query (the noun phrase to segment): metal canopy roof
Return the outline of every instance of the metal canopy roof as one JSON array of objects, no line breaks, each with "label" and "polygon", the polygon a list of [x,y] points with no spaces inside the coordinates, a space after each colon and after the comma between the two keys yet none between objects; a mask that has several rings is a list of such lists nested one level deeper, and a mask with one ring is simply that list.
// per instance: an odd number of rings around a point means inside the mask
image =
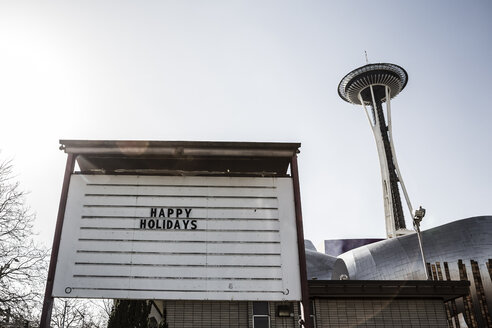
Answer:
[{"label": "metal canopy roof", "polygon": [[292,156],[299,152],[300,143],[227,142],[176,141],[84,140],[60,140],[61,150],[76,156],[81,173],[104,174],[143,174],[166,175],[218,175],[241,176],[286,176]]},{"label": "metal canopy roof", "polygon": [[309,294],[311,298],[370,298],[374,297],[379,298],[439,298],[447,301],[468,295],[470,283],[469,281],[451,281],[417,280],[318,280],[309,280]]}]

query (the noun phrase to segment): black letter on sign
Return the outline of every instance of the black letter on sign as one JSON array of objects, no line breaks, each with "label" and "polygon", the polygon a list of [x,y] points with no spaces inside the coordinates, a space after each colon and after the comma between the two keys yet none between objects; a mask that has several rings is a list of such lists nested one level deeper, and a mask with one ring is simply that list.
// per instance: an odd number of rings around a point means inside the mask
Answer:
[{"label": "black letter on sign", "polygon": [[184,211],[180,208],[177,209],[177,213],[176,217],[179,218],[180,216],[183,212]]},{"label": "black letter on sign", "polygon": [[175,223],[174,229],[179,229],[177,230],[182,229],[180,227],[179,220],[176,220]]},{"label": "black letter on sign", "polygon": [[171,217],[172,214],[174,214],[174,209],[168,208],[167,212],[167,216],[170,217]]},{"label": "black letter on sign", "polygon": [[168,229],[172,229],[173,227],[173,222],[171,220],[167,220],[166,224],[166,228]]},{"label": "black letter on sign", "polygon": [[164,209],[161,208],[159,215],[159,217],[165,217],[165,213]]},{"label": "black letter on sign", "polygon": [[185,209],[187,219],[188,218],[190,217],[190,214],[192,210],[191,208],[189,209]]},{"label": "black letter on sign", "polygon": [[185,230],[188,229],[189,220],[182,220],[183,222],[184,228]]},{"label": "black letter on sign", "polygon": [[197,229],[196,220],[192,220],[191,223],[191,229],[193,230]]},{"label": "black letter on sign", "polygon": [[157,209],[155,208],[151,208],[150,215],[150,217],[156,217],[157,213]]},{"label": "black letter on sign", "polygon": [[145,229],[146,227],[146,220],[142,219],[140,221],[140,229]]},{"label": "black letter on sign", "polygon": [[152,229],[155,227],[155,220],[149,220],[148,225],[149,228]]}]

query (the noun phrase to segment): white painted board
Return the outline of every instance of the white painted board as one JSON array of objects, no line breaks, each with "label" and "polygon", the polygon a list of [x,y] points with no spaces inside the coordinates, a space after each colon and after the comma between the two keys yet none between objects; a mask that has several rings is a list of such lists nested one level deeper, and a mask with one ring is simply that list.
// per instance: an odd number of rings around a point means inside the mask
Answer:
[{"label": "white painted board", "polygon": [[301,299],[299,266],[292,178],[182,177],[97,175],[72,175],[69,189],[53,291],[53,297],[140,299],[223,300],[263,300],[273,301]]}]

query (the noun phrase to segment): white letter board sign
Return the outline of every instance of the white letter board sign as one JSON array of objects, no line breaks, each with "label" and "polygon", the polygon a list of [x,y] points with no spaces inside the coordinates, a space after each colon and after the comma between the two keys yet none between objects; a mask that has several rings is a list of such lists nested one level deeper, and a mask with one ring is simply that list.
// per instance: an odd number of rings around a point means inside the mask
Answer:
[{"label": "white letter board sign", "polygon": [[72,175],[68,195],[53,290],[53,297],[68,297],[134,299],[227,300],[301,300],[297,237],[292,178],[184,177],[107,175]]}]

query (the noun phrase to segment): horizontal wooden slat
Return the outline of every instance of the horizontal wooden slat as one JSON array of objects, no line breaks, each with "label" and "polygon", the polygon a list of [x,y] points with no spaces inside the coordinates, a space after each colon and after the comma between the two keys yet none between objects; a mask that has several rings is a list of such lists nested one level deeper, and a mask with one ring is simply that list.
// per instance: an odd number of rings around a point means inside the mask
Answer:
[{"label": "horizontal wooden slat", "polygon": [[201,243],[181,243],[161,241],[155,242],[136,242],[128,241],[124,242],[98,241],[88,241],[84,242],[80,242],[77,248],[79,250],[97,251],[101,250],[114,251],[146,251],[165,250],[169,252],[199,252],[222,253],[263,253],[273,253],[277,254],[281,251],[279,243],[273,243],[269,244],[261,243],[206,243],[205,241]]},{"label": "horizontal wooden slat", "polygon": [[195,264],[200,265],[246,265],[281,266],[281,261],[280,256],[270,255],[255,256],[251,255],[220,255],[200,254],[200,255],[176,253],[177,254],[143,254],[121,253],[111,253],[77,253],[75,257],[75,262],[94,263],[115,263],[138,264],[187,264],[191,265]]},{"label": "horizontal wooden slat", "polygon": [[105,196],[84,196],[84,206],[106,205],[111,206],[122,206],[135,205],[140,207],[173,208],[199,207],[210,208],[240,208],[269,209],[276,209],[278,206],[277,200],[273,198],[218,198],[196,197],[169,197],[165,196],[159,197],[149,197],[127,196],[122,195],[117,197],[113,196],[109,197]]},{"label": "horizontal wooden slat", "polygon": [[148,289],[170,291],[194,291],[198,290],[205,291],[228,291],[238,290],[261,291],[273,291],[282,290],[282,282],[274,280],[251,280],[253,281],[239,280],[230,281],[224,280],[194,280],[182,279],[173,280],[146,278],[140,279],[116,278],[104,278],[100,279],[86,278],[78,278],[78,285],[73,287],[116,288],[120,288],[124,286],[131,289]]},{"label": "horizontal wooden slat", "polygon": [[[195,219],[178,219],[146,218],[127,220],[129,219],[123,219],[110,218],[106,219],[83,219],[81,225],[82,228],[88,227],[125,228],[132,228],[141,229],[141,221],[145,222],[145,228],[148,228],[148,222],[152,219],[156,230],[164,229],[165,224],[170,221],[169,225],[175,226],[177,220],[181,229],[192,228],[191,221]],[[280,225],[278,221],[269,221],[253,223],[248,221],[224,220],[217,220],[199,219],[195,221],[198,229],[223,230],[278,230]],[[156,223],[158,221],[159,228],[158,229]]]},{"label": "horizontal wooden slat", "polygon": [[166,240],[189,241],[246,241],[280,241],[279,234],[274,232],[222,232],[208,233],[205,231],[181,230],[139,230],[122,230],[118,231],[102,230],[80,230],[79,234],[79,238],[92,239],[123,239],[146,240]]},{"label": "horizontal wooden slat", "polygon": [[134,289],[121,290],[121,289],[114,290],[102,287],[98,289],[80,288],[74,287],[70,294],[67,294],[62,291],[59,293],[64,297],[75,297],[98,298],[123,299],[162,299],[164,294],[166,299],[179,300],[222,300],[226,299],[241,300],[283,300],[288,298],[282,290],[276,291],[243,291],[239,292],[235,290],[217,291],[189,291],[185,292],[167,291],[163,291],[151,289],[140,290]]},{"label": "horizontal wooden slat", "polygon": [[143,195],[147,196],[152,195],[160,196],[165,195],[187,196],[191,195],[196,196],[221,197],[267,197],[275,197],[276,193],[276,188],[269,187],[263,188],[239,187],[216,187],[204,186],[200,187],[170,186],[164,186],[166,185],[152,187],[146,186],[119,186],[91,185],[86,187],[85,194],[92,194],[119,195]]},{"label": "horizontal wooden slat", "polygon": [[[217,218],[278,218],[278,209],[263,209],[251,208],[247,209],[235,208],[210,208],[187,206],[187,208],[193,208],[190,217],[195,218],[204,218],[208,217]],[[82,216],[109,216],[150,217],[150,212],[151,206],[146,207],[82,207]]]},{"label": "horizontal wooden slat", "polygon": [[181,267],[148,266],[139,268],[138,273],[130,266],[104,265],[87,265],[76,265],[72,275],[77,276],[127,276],[154,277],[183,278],[229,278],[231,279],[236,278],[256,280],[259,279],[265,279],[282,278],[282,273],[280,267],[248,267],[225,267],[190,267],[185,270]]},{"label": "horizontal wooden slat", "polygon": [[238,177],[234,178],[226,177],[215,177],[211,179],[204,179],[200,177],[184,177],[172,176],[161,178],[163,177],[147,176],[138,176],[136,180],[134,176],[115,175],[109,176],[92,176],[86,175],[84,178],[87,185],[100,185],[119,186],[123,185],[156,186],[165,185],[192,186],[215,187],[213,186],[226,187],[232,187],[236,186],[241,188],[246,187],[276,187],[275,178],[244,178]]}]

